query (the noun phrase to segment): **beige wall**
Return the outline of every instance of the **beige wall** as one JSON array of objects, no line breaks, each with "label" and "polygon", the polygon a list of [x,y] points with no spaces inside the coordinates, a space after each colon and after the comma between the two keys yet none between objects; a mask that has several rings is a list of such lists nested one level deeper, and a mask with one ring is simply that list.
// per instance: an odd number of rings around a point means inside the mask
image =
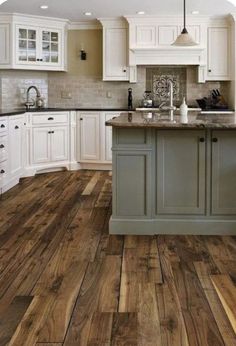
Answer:
[{"label": "beige wall", "polygon": [[[68,34],[68,74],[76,76],[102,76],[102,30],[71,30]],[[87,60],[84,61],[80,60],[80,53],[81,47],[82,45],[87,54]]]}]

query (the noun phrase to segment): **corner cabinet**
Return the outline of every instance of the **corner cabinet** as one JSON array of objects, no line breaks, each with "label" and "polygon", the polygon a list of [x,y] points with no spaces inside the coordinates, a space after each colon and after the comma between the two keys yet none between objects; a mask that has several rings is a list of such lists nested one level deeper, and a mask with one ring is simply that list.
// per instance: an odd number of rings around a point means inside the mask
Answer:
[{"label": "corner cabinet", "polygon": [[1,44],[4,48],[0,53],[0,68],[28,69],[35,70],[46,70],[65,71],[67,67],[67,23],[62,20],[51,20],[40,17],[13,15],[5,16],[1,14],[0,17],[0,30]]},{"label": "corner cabinet", "polygon": [[103,81],[129,81],[128,53],[128,26],[126,20],[118,20],[100,19],[103,27]]}]

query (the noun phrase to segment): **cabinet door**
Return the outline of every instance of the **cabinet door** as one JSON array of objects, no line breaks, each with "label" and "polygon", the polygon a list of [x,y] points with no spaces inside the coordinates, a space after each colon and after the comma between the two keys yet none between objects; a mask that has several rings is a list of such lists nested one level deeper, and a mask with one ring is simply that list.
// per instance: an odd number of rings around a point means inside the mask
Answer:
[{"label": "cabinet door", "polygon": [[208,29],[208,68],[207,79],[212,80],[226,80],[230,79],[229,62],[230,53],[229,34],[229,29],[226,27],[212,27]]},{"label": "cabinet door", "polygon": [[51,143],[51,160],[54,161],[65,161],[69,159],[68,150],[68,139],[69,141],[68,134],[68,129],[67,125],[62,127],[55,127],[50,129]]},{"label": "cabinet door", "polygon": [[32,133],[32,154],[31,152],[32,160],[32,164],[39,164],[46,163],[50,162],[51,158],[50,157],[50,137],[51,139],[50,130],[46,127],[41,127],[37,128],[33,128]]},{"label": "cabinet door", "polygon": [[50,66],[51,65],[56,66],[60,66],[61,64],[61,58],[62,54],[61,52],[62,48],[62,44],[61,40],[62,38],[61,31],[57,30],[43,29],[44,30],[40,30],[40,49],[41,47],[40,57],[42,60],[42,64]]},{"label": "cabinet door", "polygon": [[10,28],[9,24],[1,23],[0,26],[0,65],[10,64]]},{"label": "cabinet door", "polygon": [[81,129],[81,161],[99,161],[100,159],[100,113],[81,113],[80,117]]},{"label": "cabinet door", "polygon": [[[111,162],[112,160],[112,127],[110,126],[105,126],[105,160]],[[105,122],[115,117],[117,117],[121,114],[113,113],[106,113],[105,116]]]},{"label": "cabinet door", "polygon": [[9,171],[11,176],[17,176],[21,174],[23,167],[23,143],[24,119],[23,117],[19,117],[15,119],[10,117],[9,120]]},{"label": "cabinet door", "polygon": [[105,28],[104,31],[104,35],[103,58],[103,80],[128,80],[127,55],[127,28]]},{"label": "cabinet door", "polygon": [[31,65],[35,65],[40,64],[40,60],[39,53],[40,55],[39,44],[39,32],[37,27],[31,26],[31,27],[16,25],[16,41],[15,54],[16,64]]},{"label": "cabinet door", "polygon": [[236,147],[236,131],[213,131],[212,136],[212,215],[236,215]]},{"label": "cabinet door", "polygon": [[163,131],[157,131],[157,214],[186,214],[204,214],[205,210],[205,149],[205,131],[193,131],[189,130],[183,131]]}]

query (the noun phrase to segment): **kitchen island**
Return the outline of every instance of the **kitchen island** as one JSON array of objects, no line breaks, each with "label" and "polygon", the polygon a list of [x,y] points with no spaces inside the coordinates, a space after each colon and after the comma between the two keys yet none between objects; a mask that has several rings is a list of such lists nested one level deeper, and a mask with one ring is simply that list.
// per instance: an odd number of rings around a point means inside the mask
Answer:
[{"label": "kitchen island", "polygon": [[236,119],[235,114],[223,114],[199,115],[195,113],[189,116],[189,124],[181,124],[178,116],[175,117],[175,122],[168,121],[168,116],[158,115],[149,118],[144,114],[136,112],[125,113],[107,122],[106,126],[113,126],[113,201],[112,216],[110,222],[110,233],[115,234],[236,234]]}]

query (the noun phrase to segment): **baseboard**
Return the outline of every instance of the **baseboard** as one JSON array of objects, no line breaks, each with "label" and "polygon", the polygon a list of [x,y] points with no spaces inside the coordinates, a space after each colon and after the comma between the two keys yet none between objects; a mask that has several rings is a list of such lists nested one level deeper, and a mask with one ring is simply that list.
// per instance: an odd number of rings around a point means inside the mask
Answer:
[{"label": "baseboard", "polygon": [[143,220],[133,219],[129,220],[125,219],[115,219],[111,217],[109,225],[109,233],[123,235],[127,234],[134,235],[145,235],[160,234],[183,235],[236,235],[236,220],[221,220],[211,219],[201,220],[167,219],[151,219]]},{"label": "baseboard", "polygon": [[6,184],[2,187],[1,192],[4,193],[6,192],[18,184],[19,184],[19,182],[20,178],[18,177],[19,178],[15,178],[11,180]]}]

